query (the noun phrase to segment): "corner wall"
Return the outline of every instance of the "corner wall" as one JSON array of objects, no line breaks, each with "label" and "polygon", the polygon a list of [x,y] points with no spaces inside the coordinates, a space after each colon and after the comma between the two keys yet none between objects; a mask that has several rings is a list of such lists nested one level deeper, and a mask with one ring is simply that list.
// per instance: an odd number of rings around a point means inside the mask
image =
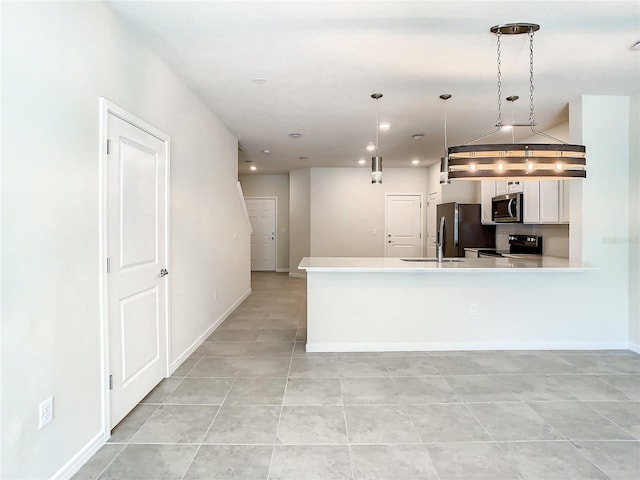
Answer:
[{"label": "corner wall", "polygon": [[310,200],[311,180],[311,172],[309,168],[290,171],[289,175],[290,195],[290,247],[289,268],[290,276],[306,277],[306,272],[297,268],[303,257],[310,256],[311,252]]},{"label": "corner wall", "polygon": [[[1,2],[2,85],[1,202],[2,213],[1,360],[2,401],[1,478],[16,480],[66,477],[105,439],[102,421],[101,316],[99,274],[99,185],[99,98],[103,96],[171,136],[171,338],[170,355],[174,366],[250,289],[249,234],[237,194],[237,140],[162,61],[127,30],[120,19],[102,2]],[[52,423],[37,430],[38,403],[51,394],[54,398],[55,413]]]},{"label": "corner wall", "polygon": [[630,145],[629,186],[630,196],[629,203],[630,207],[629,226],[629,304],[629,336],[631,347],[640,354],[640,296],[637,292],[640,292],[640,94],[631,98],[630,109]]},{"label": "corner wall", "polygon": [[583,96],[570,103],[570,143],[585,145],[587,154],[587,178],[582,181],[575,181],[570,184],[570,260],[595,268],[590,274],[597,289],[589,300],[592,304],[592,317],[605,318],[612,330],[621,324],[625,326],[627,342],[629,338],[630,275],[629,264],[630,254],[629,245],[630,193],[629,189],[630,119],[629,97],[617,96]]}]

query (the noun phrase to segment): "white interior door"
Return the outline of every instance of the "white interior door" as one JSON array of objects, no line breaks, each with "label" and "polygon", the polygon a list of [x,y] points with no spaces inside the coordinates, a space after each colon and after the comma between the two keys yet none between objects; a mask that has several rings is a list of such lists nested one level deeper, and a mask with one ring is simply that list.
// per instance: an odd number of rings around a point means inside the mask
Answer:
[{"label": "white interior door", "polygon": [[276,198],[254,198],[248,197],[245,201],[252,229],[251,242],[251,267],[252,271],[276,271]]},{"label": "white interior door", "polygon": [[436,245],[437,237],[437,221],[436,217],[437,213],[437,193],[433,192],[428,194],[427,211],[427,236],[426,257],[431,258],[436,257],[436,253],[437,249]]},{"label": "white interior door", "polygon": [[422,257],[422,237],[421,233],[422,229],[422,216],[421,195],[386,195],[386,257]]},{"label": "white interior door", "polygon": [[167,357],[168,278],[165,273],[168,257],[166,237],[167,226],[168,164],[166,142],[112,114],[108,115],[107,195],[108,309],[108,332],[110,387],[110,423],[111,429],[156,385],[168,374]]}]

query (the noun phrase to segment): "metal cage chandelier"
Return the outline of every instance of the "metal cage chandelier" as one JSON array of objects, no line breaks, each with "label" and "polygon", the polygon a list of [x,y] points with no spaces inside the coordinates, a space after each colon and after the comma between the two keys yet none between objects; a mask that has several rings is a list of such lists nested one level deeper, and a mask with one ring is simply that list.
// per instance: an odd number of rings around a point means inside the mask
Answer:
[{"label": "metal cage chandelier", "polygon": [[[582,145],[572,145],[535,129],[534,110],[533,61],[533,34],[540,29],[540,25],[525,23],[514,23],[494,26],[489,30],[497,36],[497,69],[498,115],[494,131],[464,145],[449,147],[447,151],[448,157],[447,168],[448,178],[452,180],[478,180],[502,178],[514,178],[536,180],[586,178],[586,148]],[[530,106],[528,123],[519,123],[505,124],[502,119],[501,64],[501,35],[516,35],[525,33],[529,34],[530,84]],[[528,127],[535,134],[558,143],[496,144],[474,144],[496,133],[506,126],[517,127]]]}]

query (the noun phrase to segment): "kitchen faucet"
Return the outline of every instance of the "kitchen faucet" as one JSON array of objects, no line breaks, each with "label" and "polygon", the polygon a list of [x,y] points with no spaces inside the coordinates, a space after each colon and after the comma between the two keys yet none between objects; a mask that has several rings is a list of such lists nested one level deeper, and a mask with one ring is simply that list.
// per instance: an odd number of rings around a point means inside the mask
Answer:
[{"label": "kitchen faucet", "polygon": [[442,216],[440,222],[440,228],[438,233],[437,250],[437,263],[442,263],[444,254],[444,234],[445,218],[446,217]]}]

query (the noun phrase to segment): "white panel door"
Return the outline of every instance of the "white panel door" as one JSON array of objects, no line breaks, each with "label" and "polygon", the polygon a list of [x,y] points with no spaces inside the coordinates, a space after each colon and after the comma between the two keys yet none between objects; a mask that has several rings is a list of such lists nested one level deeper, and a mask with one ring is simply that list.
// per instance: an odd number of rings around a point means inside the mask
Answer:
[{"label": "white panel door", "polygon": [[251,271],[276,271],[276,198],[245,198],[245,201],[252,229],[251,242]]},{"label": "white panel door", "polygon": [[437,213],[437,193],[428,193],[427,212],[427,237],[426,256],[430,258],[436,257],[437,247],[436,248],[437,236],[437,221],[436,217]]},{"label": "white panel door", "polygon": [[107,176],[107,241],[108,257],[109,365],[112,388],[110,398],[110,421],[112,429],[149,392],[168,374],[167,369],[167,275],[162,271],[167,265],[166,225],[167,221],[167,155],[165,142],[110,113],[108,123],[108,137],[110,142]]},{"label": "white panel door", "polygon": [[421,234],[422,228],[421,199],[421,195],[386,195],[386,257],[422,257],[422,241]]}]

